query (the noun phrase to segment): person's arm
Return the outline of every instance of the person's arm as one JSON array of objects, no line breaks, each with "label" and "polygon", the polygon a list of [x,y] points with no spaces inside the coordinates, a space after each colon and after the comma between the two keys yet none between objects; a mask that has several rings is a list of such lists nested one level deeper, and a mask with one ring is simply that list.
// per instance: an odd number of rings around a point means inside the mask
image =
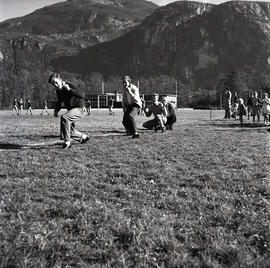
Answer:
[{"label": "person's arm", "polygon": [[60,92],[57,92],[57,100],[54,111],[54,117],[58,117],[58,113],[61,109],[62,108],[62,104],[60,94]]},{"label": "person's arm", "polygon": [[69,83],[65,83],[63,87],[63,89],[68,91],[73,95],[79,98],[84,98],[85,96],[83,92],[79,89],[77,88],[73,85]]},{"label": "person's arm", "polygon": [[164,116],[167,117],[168,113],[166,107],[162,102],[161,105],[161,111]]}]

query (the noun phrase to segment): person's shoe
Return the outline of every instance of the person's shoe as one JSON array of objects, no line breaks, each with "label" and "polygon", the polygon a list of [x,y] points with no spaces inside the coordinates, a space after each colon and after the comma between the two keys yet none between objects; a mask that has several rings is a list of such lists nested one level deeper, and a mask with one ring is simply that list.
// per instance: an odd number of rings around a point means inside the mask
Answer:
[{"label": "person's shoe", "polygon": [[133,134],[132,138],[134,139],[139,138],[139,133],[134,133],[136,134]]},{"label": "person's shoe", "polygon": [[79,143],[83,144],[87,143],[90,139],[89,136],[86,136],[86,138],[80,140],[82,141]]},{"label": "person's shoe", "polygon": [[63,149],[67,149],[71,147],[71,143],[69,142],[65,142],[62,147]]},{"label": "person's shoe", "polygon": [[165,133],[166,127],[163,127],[161,130],[162,134],[164,131]]}]

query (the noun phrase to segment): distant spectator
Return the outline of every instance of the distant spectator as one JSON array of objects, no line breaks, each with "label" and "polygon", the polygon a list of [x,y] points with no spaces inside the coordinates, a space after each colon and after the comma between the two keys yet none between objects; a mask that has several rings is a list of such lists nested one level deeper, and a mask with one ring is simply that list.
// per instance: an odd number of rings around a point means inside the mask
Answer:
[{"label": "distant spectator", "polygon": [[234,92],[232,99],[232,113],[231,117],[233,117],[236,121],[237,119],[238,111],[238,107],[239,103],[238,96],[237,92]]},{"label": "distant spectator", "polygon": [[32,105],[30,100],[28,99],[26,104],[27,108],[27,116],[29,112],[32,116],[33,115],[32,110]]},{"label": "distant spectator", "polygon": [[247,114],[247,109],[245,105],[244,106],[244,102],[242,98],[239,98],[238,114],[239,115],[240,123],[241,124],[243,124],[243,116],[246,116]]},{"label": "distant spectator", "polygon": [[13,100],[12,115],[14,115],[14,110],[18,116],[19,114],[18,105],[18,101],[16,98]]},{"label": "distant spectator", "polygon": [[142,106],[140,110],[140,115],[143,116],[145,115],[144,111],[146,106],[146,103],[144,98],[142,96],[141,98]]},{"label": "distant spectator", "polygon": [[176,121],[177,120],[174,107],[172,103],[167,100],[167,96],[166,98],[165,96],[161,98],[161,101],[165,107],[167,112],[167,122],[165,124],[166,129],[171,130],[173,130],[173,125]]},{"label": "distant spectator", "polygon": [[86,110],[88,115],[92,114],[91,113],[91,102],[89,98],[86,102]]},{"label": "distant spectator", "polygon": [[224,106],[225,110],[225,114],[224,118],[229,119],[231,118],[231,92],[228,88],[225,92],[225,101]]},{"label": "distant spectator", "polygon": [[259,124],[260,120],[260,113],[262,105],[262,101],[261,100],[258,96],[258,92],[256,91],[253,92],[252,103],[252,111],[251,113],[253,117],[253,123],[255,123],[255,119],[257,116],[257,121]]},{"label": "distant spectator", "polygon": [[47,101],[45,98],[43,101],[43,108],[41,114],[42,116],[45,111],[49,116],[49,114],[48,108]]},{"label": "distant spectator", "polygon": [[139,93],[139,89],[133,84],[132,85],[131,80],[129,76],[123,76],[122,80],[123,86],[123,96],[122,105],[124,114],[123,116],[123,120],[122,122],[125,128],[127,136],[128,135],[132,135],[132,138],[139,138],[139,133],[137,132],[137,128],[135,119],[136,115],[138,115],[139,110],[141,107],[141,101]]},{"label": "distant spectator", "polygon": [[167,111],[164,104],[160,102],[159,101],[159,95],[157,94],[153,94],[153,102],[147,112],[146,107],[144,111],[146,116],[149,117],[153,114],[154,118],[154,119],[148,121],[143,124],[143,127],[149,129],[153,129],[156,131],[160,129],[163,133],[164,132],[166,128],[165,125],[167,121]]},{"label": "distant spectator", "polygon": [[110,98],[108,103],[109,111],[109,115],[114,115],[113,109],[114,105],[114,99],[112,98]]},{"label": "distant spectator", "polygon": [[262,111],[264,118],[264,124],[268,126],[269,125],[270,117],[270,99],[268,93],[265,92],[264,95],[264,97],[262,101]]},{"label": "distant spectator", "polygon": [[249,121],[250,117],[252,109],[252,101],[253,93],[249,93],[248,95],[247,102],[247,110],[248,119]]},{"label": "distant spectator", "polygon": [[23,100],[21,97],[18,102],[18,105],[19,115],[22,115],[23,109],[23,103],[24,105]]}]

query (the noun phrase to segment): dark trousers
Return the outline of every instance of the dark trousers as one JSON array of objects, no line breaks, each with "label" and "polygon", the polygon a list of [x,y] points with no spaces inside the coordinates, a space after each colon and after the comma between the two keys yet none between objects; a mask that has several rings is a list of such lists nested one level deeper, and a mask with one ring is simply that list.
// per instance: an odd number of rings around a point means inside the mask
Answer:
[{"label": "dark trousers", "polygon": [[137,132],[136,121],[135,123],[135,118],[138,114],[140,107],[136,104],[132,104],[128,106],[125,112],[124,113],[123,118],[123,122],[122,120],[123,125],[128,133],[133,134],[134,134]]}]

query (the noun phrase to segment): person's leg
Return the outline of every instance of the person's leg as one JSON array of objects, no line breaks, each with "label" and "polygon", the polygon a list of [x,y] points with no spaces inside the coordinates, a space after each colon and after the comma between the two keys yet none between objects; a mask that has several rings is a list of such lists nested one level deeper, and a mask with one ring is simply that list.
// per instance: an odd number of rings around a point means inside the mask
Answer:
[{"label": "person's leg", "polygon": [[158,126],[158,121],[155,119],[154,119],[144,122],[142,126],[147,129],[153,130],[154,128]]},{"label": "person's leg", "polygon": [[128,112],[126,110],[123,115],[123,118],[122,123],[125,128],[127,134],[130,134],[131,132],[129,124],[128,116]]},{"label": "person's leg", "polygon": [[83,140],[85,140],[88,136],[85,134],[79,131],[75,128],[75,124],[76,123],[72,122],[70,128],[71,126],[71,138],[76,141],[83,143],[84,143]]},{"label": "person's leg", "polygon": [[128,107],[128,112],[127,110],[128,116],[127,115],[128,120],[129,123],[128,124],[130,128],[130,130],[133,135],[136,134],[137,134],[137,128],[135,118],[138,115],[139,107],[135,106],[131,105],[133,106]]},{"label": "person's leg", "polygon": [[65,142],[70,141],[71,137],[71,134],[74,140],[81,140],[83,134],[75,129],[75,125],[74,123],[76,122],[83,117],[84,117],[85,113],[81,108],[75,108],[70,110],[63,115],[61,117],[60,130],[61,128],[61,139],[65,141]]},{"label": "person's leg", "polygon": [[173,120],[172,116],[168,116],[170,117],[167,117],[167,121],[165,125],[166,129],[171,130],[173,129]]},{"label": "person's leg", "polygon": [[164,123],[166,123],[166,118],[165,117],[161,115],[157,115],[157,119],[158,123],[161,128],[161,130],[164,130],[165,128]]},{"label": "person's leg", "polygon": [[243,124],[243,116],[241,115],[239,115],[240,123]]}]

